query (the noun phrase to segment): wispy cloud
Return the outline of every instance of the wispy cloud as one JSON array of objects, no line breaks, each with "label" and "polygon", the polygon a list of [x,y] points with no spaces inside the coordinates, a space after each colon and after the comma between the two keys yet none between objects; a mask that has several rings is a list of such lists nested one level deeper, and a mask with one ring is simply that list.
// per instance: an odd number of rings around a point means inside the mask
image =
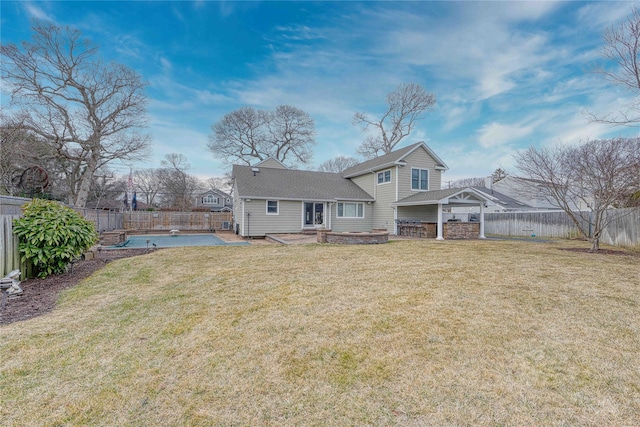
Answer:
[{"label": "wispy cloud", "polygon": [[279,26],[274,29],[279,33],[279,36],[286,40],[301,41],[316,40],[321,39],[325,39],[326,37],[323,33],[316,28],[312,28],[308,26],[302,25],[297,25],[293,26]]},{"label": "wispy cloud", "polygon": [[55,22],[55,18],[41,8],[32,3],[28,3],[23,3],[25,10],[30,17],[34,19],[42,20],[46,21]]},{"label": "wispy cloud", "polygon": [[532,125],[515,125],[493,122],[483,126],[478,132],[478,141],[481,146],[485,148],[489,148],[504,145],[510,142],[515,142],[524,137],[531,134],[533,130]]},{"label": "wispy cloud", "polygon": [[604,2],[587,2],[581,7],[576,15],[581,26],[597,30],[613,25],[627,17],[630,13],[632,8],[638,3],[625,1],[621,2],[612,2],[606,1]]}]

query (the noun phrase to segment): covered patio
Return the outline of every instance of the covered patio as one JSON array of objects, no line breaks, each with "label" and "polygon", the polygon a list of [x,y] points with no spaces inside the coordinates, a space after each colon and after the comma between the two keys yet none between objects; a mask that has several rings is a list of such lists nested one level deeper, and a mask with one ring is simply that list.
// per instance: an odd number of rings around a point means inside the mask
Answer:
[{"label": "covered patio", "polygon": [[[484,229],[484,209],[487,205],[492,203],[489,199],[470,187],[463,188],[428,191],[417,193],[391,204],[395,210],[396,229],[395,234],[409,233],[417,237],[435,237],[438,241],[446,238],[485,238]],[[443,222],[443,209],[451,207],[469,207],[479,206],[478,222]]]}]

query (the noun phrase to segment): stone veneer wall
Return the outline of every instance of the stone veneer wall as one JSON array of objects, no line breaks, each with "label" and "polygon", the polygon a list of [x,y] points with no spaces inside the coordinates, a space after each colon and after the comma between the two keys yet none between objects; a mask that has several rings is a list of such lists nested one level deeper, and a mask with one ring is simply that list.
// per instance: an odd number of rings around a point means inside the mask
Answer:
[{"label": "stone veneer wall", "polygon": [[423,237],[430,238],[436,238],[437,236],[437,224],[435,223],[427,223],[422,225],[423,230],[422,233]]},{"label": "stone veneer wall", "polygon": [[317,242],[320,243],[327,243],[327,233],[331,232],[331,229],[321,229],[317,230]]},{"label": "stone veneer wall", "polygon": [[443,237],[446,239],[475,239],[479,238],[480,227],[480,223],[462,222],[457,223],[444,223],[444,230]]},{"label": "stone veneer wall", "polygon": [[318,232],[318,242],[326,243],[345,244],[379,244],[388,242],[389,232],[355,232],[351,233],[347,232],[342,233],[334,232],[328,232],[322,232],[323,236],[322,241],[320,236],[321,232]]},{"label": "stone veneer wall", "polygon": [[101,245],[106,246],[112,246],[124,242],[126,238],[126,232],[121,230],[113,230],[115,231],[104,232],[101,234],[100,241]]}]

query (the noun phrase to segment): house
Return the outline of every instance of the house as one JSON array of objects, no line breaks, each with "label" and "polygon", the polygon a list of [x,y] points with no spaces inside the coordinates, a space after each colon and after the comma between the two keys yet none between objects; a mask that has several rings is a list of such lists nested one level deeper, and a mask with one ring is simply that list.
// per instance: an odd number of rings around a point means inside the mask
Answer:
[{"label": "house", "polygon": [[434,224],[438,240],[443,238],[443,209],[455,206],[479,206],[481,220],[479,237],[484,237],[483,209],[489,198],[472,188],[441,190],[441,176],[449,167],[423,142],[419,142],[349,168],[341,173],[334,173],[294,170],[273,159],[268,159],[253,166],[235,165],[232,172],[234,184],[234,221],[237,234],[247,237],[265,236],[270,233],[297,233],[320,228],[327,228],[339,232],[370,231],[374,229],[384,229],[393,234],[398,234],[397,223],[410,220]]},{"label": "house", "polygon": [[207,208],[211,211],[215,212],[228,211],[232,211],[233,205],[232,196],[221,190],[213,188],[198,195],[196,199],[195,207],[200,208]]},{"label": "house", "polygon": [[[483,195],[492,202],[487,204],[487,209],[485,209],[485,213],[490,212],[502,212],[525,211],[535,210],[529,205],[499,192],[493,189],[482,186],[473,186],[472,188]],[[471,206],[467,207],[456,207],[450,209],[450,214],[444,216],[447,218],[452,216],[458,218],[477,218],[477,214],[479,213],[479,206]]]},{"label": "house", "polygon": [[[549,196],[547,196],[546,184],[544,182],[521,177],[507,176],[496,182],[489,182],[487,187],[527,205],[529,205],[531,210],[558,210],[563,209]],[[575,203],[571,206],[573,210],[584,210],[589,207],[584,203]]]}]

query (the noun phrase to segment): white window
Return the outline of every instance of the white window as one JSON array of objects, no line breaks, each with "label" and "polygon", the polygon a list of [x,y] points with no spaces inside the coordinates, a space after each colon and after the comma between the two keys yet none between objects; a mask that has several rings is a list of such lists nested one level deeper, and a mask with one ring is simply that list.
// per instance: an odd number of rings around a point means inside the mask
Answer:
[{"label": "white window", "polygon": [[344,218],[364,218],[364,203],[345,203],[339,202],[337,205],[337,217]]},{"label": "white window", "polygon": [[269,215],[278,215],[279,211],[279,202],[277,201],[268,200],[266,203],[266,214]]},{"label": "white window", "polygon": [[205,204],[218,204],[218,197],[216,197],[212,195],[208,195],[204,197],[203,196],[202,203]]},{"label": "white window", "polygon": [[377,180],[378,184],[380,184],[387,183],[391,181],[391,171],[389,170],[385,170],[387,171],[379,172],[377,175]]},{"label": "white window", "polygon": [[428,169],[416,169],[412,168],[411,173],[412,171],[411,189],[417,191],[428,190]]}]

